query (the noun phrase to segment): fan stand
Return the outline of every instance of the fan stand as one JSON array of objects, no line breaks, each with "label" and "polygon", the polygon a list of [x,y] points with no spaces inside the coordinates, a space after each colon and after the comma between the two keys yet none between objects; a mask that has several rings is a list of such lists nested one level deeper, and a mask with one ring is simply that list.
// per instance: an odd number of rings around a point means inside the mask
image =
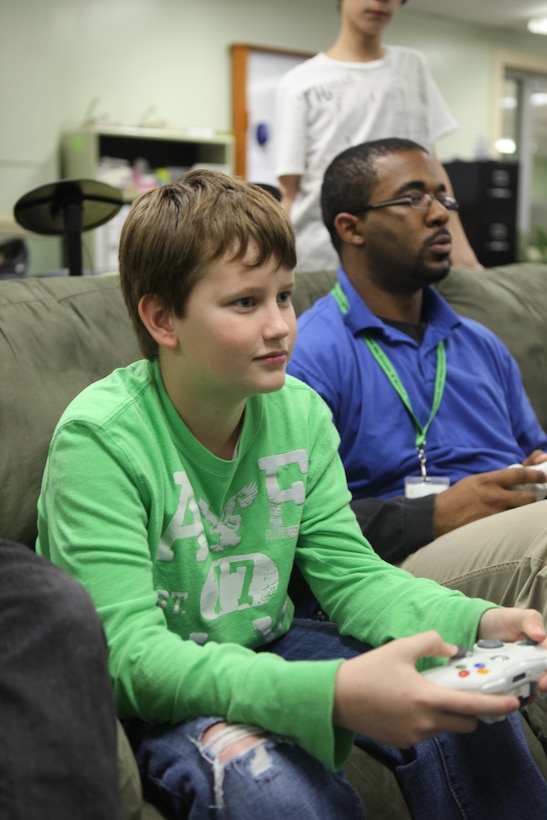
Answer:
[{"label": "fan stand", "polygon": [[14,217],[20,226],[39,234],[65,236],[67,245],[69,275],[82,275],[82,232],[93,229],[106,223],[116,215],[124,204],[122,194],[117,188],[92,179],[66,179],[39,187],[29,192],[19,199],[14,207]]}]

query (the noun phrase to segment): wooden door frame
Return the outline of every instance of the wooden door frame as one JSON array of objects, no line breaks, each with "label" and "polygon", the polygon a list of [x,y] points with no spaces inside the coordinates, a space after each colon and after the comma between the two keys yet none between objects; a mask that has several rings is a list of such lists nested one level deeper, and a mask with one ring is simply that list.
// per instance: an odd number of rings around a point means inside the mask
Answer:
[{"label": "wooden door frame", "polygon": [[265,53],[299,57],[307,59],[315,55],[311,52],[294,50],[240,43],[231,44],[232,86],[232,128],[234,136],[234,171],[236,175],[246,178],[247,163],[246,159],[247,147],[247,135],[249,119],[247,107],[247,87],[249,55],[254,51]]}]

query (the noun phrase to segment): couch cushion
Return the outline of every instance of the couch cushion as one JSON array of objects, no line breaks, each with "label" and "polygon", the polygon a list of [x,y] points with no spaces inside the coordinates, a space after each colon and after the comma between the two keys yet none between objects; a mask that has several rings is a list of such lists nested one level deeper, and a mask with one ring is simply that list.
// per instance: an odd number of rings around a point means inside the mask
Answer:
[{"label": "couch cushion", "polygon": [[104,376],[116,367],[125,365],[139,357],[134,334],[122,299],[117,276],[76,277],[11,280],[0,282],[0,432],[2,439],[2,456],[0,460],[0,534],[6,538],[33,546],[36,534],[36,504],[49,444],[56,422],[73,397],[91,382]]},{"label": "couch cushion", "polygon": [[336,271],[321,271],[317,272],[295,272],[295,288],[292,300],[295,311],[297,316],[312,306],[317,299],[329,292],[337,281],[337,276]]},{"label": "couch cushion", "polygon": [[547,392],[546,388],[547,348],[547,264],[519,263],[481,271],[453,268],[449,276],[437,288],[457,313],[475,319],[489,328],[499,336],[519,363],[524,385],[527,393],[543,428],[547,430]]},{"label": "couch cushion", "polygon": [[172,814],[164,813],[143,798],[141,782],[137,764],[127,737],[121,723],[117,720],[118,740],[117,749],[118,777],[122,816],[123,820],[166,820],[166,818],[172,818]]}]

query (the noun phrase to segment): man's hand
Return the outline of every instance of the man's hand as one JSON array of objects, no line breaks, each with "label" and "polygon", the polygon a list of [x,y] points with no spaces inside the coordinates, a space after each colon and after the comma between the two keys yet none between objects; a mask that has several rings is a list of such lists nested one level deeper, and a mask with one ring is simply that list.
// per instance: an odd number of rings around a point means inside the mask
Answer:
[{"label": "man's hand", "polygon": [[[465,477],[435,497],[434,534],[438,537],[468,523],[496,513],[535,502],[536,496],[532,490],[520,490],[510,489],[516,485],[545,483],[545,472],[533,468],[523,466],[507,468]],[[535,451],[530,457],[540,451]]]},{"label": "man's hand", "polygon": [[[443,641],[436,632],[431,631],[408,638],[400,639],[341,663],[336,676],[333,716],[334,725],[361,733],[374,740],[401,748],[405,748],[446,731],[469,733],[476,728],[477,716],[483,714],[504,715],[519,709],[519,700],[512,696],[483,694],[459,691],[439,686],[430,682],[416,670],[415,664],[418,658],[427,656],[450,657],[456,654],[457,647]],[[507,621],[492,616],[486,623],[486,631],[499,631],[513,635],[524,622],[508,615]],[[534,624],[526,622],[530,629]]]},{"label": "man's hand", "polygon": [[532,451],[523,462],[523,466],[532,466],[536,465],[543,464],[547,461],[547,453],[544,451],[536,449],[537,450]]}]

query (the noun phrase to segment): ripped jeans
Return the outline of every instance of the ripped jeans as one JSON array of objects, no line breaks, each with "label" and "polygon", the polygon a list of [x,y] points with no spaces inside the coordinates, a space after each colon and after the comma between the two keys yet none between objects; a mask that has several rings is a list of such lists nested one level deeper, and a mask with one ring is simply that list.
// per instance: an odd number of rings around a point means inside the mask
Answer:
[{"label": "ripped jeans", "polygon": [[[341,774],[334,774],[313,757],[286,739],[251,726],[231,724],[206,742],[201,739],[209,728],[223,719],[216,717],[199,717],[174,726],[163,725],[147,729],[136,751],[136,755],[143,780],[143,793],[159,807],[163,806],[177,819],[206,820],[211,817],[217,820],[276,820],[283,818],[330,820],[341,818],[352,820],[365,817],[360,798]],[[262,735],[255,745],[224,763],[219,759],[223,752],[233,741],[250,735]],[[134,726],[128,734],[134,743]]]},{"label": "ripped jeans", "polygon": [[[207,716],[193,719],[177,725],[147,725],[131,720],[125,727],[137,759],[145,796],[160,807],[164,806],[178,820],[252,820],[293,820],[362,820],[365,816],[362,801],[341,772],[336,774],[288,739],[253,726],[231,725],[204,743],[201,738],[214,724],[225,721],[224,717]],[[277,653],[288,660],[351,657],[370,648],[351,638],[341,638],[334,624],[297,618],[287,634],[258,650]],[[259,743],[224,763],[220,761],[224,749],[234,741],[233,731],[240,737],[262,734]]]},{"label": "ripped jeans", "polygon": [[[229,726],[203,742],[203,735],[224,717],[201,717],[176,725],[147,725],[132,720],[126,728],[137,759],[146,796],[179,820],[257,820],[293,820],[356,820],[365,816],[363,803],[341,773],[333,773],[305,751],[281,736],[238,724]],[[355,743],[384,761],[395,773],[413,817],[423,820],[482,820],[491,816],[499,820],[537,820],[544,817],[547,804],[547,785],[530,756],[521,727],[518,713],[497,724],[479,723],[477,730],[469,735],[444,734],[403,751],[358,736]],[[288,633],[259,650],[273,652],[289,660],[350,657],[371,648],[347,636],[340,636],[334,623],[295,619]],[[220,758],[232,742],[250,735],[261,735],[255,746],[223,763]]]}]

